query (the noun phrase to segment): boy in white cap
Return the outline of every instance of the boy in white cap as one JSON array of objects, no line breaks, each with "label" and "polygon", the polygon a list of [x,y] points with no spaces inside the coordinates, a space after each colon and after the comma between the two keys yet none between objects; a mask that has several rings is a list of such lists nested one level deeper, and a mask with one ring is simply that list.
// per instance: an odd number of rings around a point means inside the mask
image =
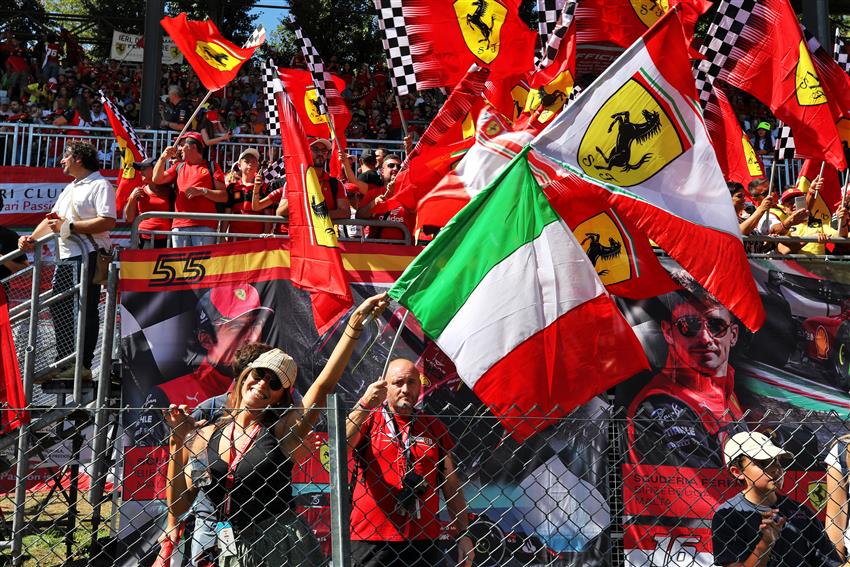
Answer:
[{"label": "boy in white cap", "polygon": [[777,446],[764,434],[756,432],[742,432],[734,435],[724,444],[724,456],[731,475],[744,485],[743,491],[719,505],[712,520],[712,539],[715,564],[724,566],[765,567],[821,567],[840,564],[836,551],[824,532],[823,526],[810,509],[778,493],[782,486],[784,471],[782,460],[791,458],[791,454]]}]

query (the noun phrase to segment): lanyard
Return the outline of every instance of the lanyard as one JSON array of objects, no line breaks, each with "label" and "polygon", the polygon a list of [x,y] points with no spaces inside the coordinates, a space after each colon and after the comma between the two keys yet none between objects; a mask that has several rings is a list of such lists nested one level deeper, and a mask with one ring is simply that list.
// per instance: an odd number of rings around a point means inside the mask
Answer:
[{"label": "lanyard", "polygon": [[405,471],[412,470],[413,464],[411,445],[411,436],[412,430],[416,416],[415,411],[412,415],[406,429],[406,434],[399,426],[393,414],[389,412],[385,403],[382,409],[384,419],[390,431],[392,440],[398,444],[404,455],[406,468]]},{"label": "lanyard", "polygon": [[229,516],[231,511],[231,492],[235,483],[235,471],[239,463],[247,453],[261,428],[261,424],[255,423],[249,435],[249,439],[242,451],[237,451],[235,443],[235,430],[237,426],[235,420],[230,432],[229,460],[228,467],[228,472],[225,478],[224,483],[226,491],[223,507],[224,516]]}]

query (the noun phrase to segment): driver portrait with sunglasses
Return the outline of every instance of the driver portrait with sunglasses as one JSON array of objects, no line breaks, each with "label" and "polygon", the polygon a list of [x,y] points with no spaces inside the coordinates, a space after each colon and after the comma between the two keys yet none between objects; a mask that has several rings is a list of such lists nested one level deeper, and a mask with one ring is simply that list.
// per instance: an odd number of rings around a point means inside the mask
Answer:
[{"label": "driver portrait with sunglasses", "polygon": [[660,322],[662,335],[667,346],[666,364],[647,383],[629,405],[627,425],[630,457],[634,463],[702,468],[723,468],[722,444],[726,437],[747,428],[742,421],[742,408],[734,392],[734,371],[729,362],[731,351],[738,339],[739,328],[730,312],[687,276],[678,276],[685,289],[659,297],[670,317]]}]

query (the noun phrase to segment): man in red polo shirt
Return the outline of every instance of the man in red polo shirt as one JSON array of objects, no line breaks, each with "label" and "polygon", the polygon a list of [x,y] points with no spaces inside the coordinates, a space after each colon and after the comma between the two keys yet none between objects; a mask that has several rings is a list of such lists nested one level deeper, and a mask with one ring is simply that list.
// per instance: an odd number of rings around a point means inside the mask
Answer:
[{"label": "man in red polo shirt", "polygon": [[[259,151],[254,148],[248,148],[239,155],[238,164],[239,178],[227,187],[228,199],[224,213],[229,214],[239,214],[260,215],[265,214],[265,210],[254,211],[252,203],[254,193],[261,194],[264,188],[262,177],[259,173]],[[224,231],[229,233],[240,234],[259,234],[270,232],[271,223],[267,223],[240,221],[229,221]]]},{"label": "man in red polo shirt", "polygon": [[441,531],[438,515],[440,504],[437,489],[441,487],[451,521],[450,527],[457,530],[458,565],[470,567],[474,558],[474,545],[467,532],[468,526],[467,508],[462,488],[451,453],[454,443],[446,427],[435,417],[419,414],[415,409],[421,390],[421,377],[413,362],[397,358],[390,363],[385,380],[381,379],[370,385],[347,420],[346,433],[358,467],[351,517],[352,563],[357,567],[432,567],[443,563],[445,553],[437,544]]},{"label": "man in red polo shirt", "polygon": [[[206,158],[206,146],[200,133],[188,132],[179,140],[176,146],[167,147],[154,167],[153,182],[160,185],[176,182],[177,192],[173,210],[178,213],[219,213],[216,203],[226,203],[228,198],[223,173],[219,166]],[[218,230],[218,220],[177,219],[172,222],[172,230],[177,233],[172,238],[174,247],[214,245],[214,237],[192,235],[198,232],[214,232]],[[166,170],[166,161],[178,160]]]},{"label": "man in red polo shirt", "polygon": [[[330,176],[325,169],[332,147],[331,142],[324,138],[316,138],[309,142],[314,166],[331,219],[349,219],[351,215],[350,205],[341,182],[337,179]],[[284,196],[280,201],[276,212],[277,216],[288,216],[288,203]]]}]

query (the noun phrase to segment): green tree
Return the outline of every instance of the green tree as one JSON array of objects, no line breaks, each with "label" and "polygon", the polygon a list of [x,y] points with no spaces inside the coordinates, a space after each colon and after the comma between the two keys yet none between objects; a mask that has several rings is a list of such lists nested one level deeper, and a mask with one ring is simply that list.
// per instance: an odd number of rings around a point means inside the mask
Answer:
[{"label": "green tree", "polygon": [[209,0],[205,1],[175,0],[166,3],[166,14],[175,15],[181,12],[186,12],[189,18],[193,20],[203,20],[209,18],[214,22],[224,37],[237,44],[242,44],[256,27],[256,16],[249,13],[256,3],[256,0]]},{"label": "green tree", "polygon": [[[371,0],[292,0],[289,8],[306,36],[310,38],[326,62],[334,55],[341,61],[353,64],[367,63],[374,64],[383,57],[380,31],[378,26],[377,15]],[[284,21],[273,33],[270,47],[282,64],[286,64],[297,49],[294,32],[288,21]]]}]

